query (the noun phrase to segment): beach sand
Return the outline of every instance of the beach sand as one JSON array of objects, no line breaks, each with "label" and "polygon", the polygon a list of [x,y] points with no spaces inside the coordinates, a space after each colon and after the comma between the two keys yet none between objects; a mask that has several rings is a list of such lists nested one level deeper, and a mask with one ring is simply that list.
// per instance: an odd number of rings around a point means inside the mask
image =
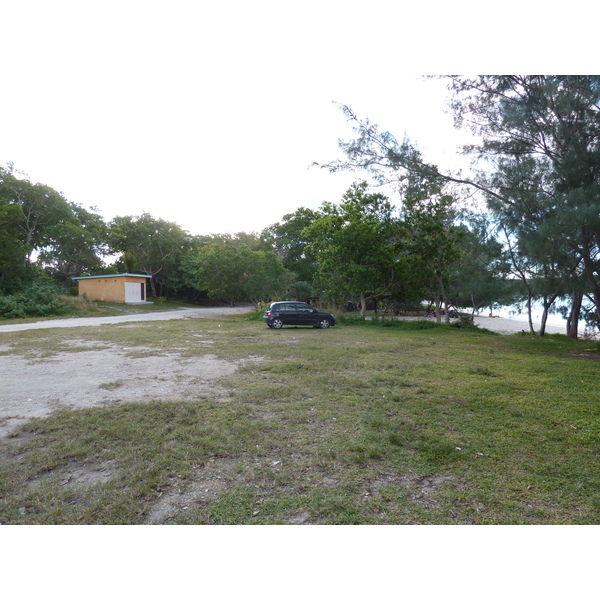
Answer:
[{"label": "beach sand", "polygon": [[[513,334],[521,332],[529,333],[529,322],[525,319],[516,319],[500,317],[479,316],[475,316],[474,321],[478,327],[488,329],[495,332],[503,334]],[[555,333],[566,334],[566,325],[562,326],[558,326],[555,324],[546,324],[546,333],[551,334]],[[540,328],[540,322],[534,320],[534,328],[537,333]]]}]

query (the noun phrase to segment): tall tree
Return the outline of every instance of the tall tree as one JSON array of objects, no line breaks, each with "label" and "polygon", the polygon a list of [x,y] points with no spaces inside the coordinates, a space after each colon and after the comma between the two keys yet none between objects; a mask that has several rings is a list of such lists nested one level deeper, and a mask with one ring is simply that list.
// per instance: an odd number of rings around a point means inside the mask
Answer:
[{"label": "tall tree", "polygon": [[[562,265],[564,282],[587,288],[595,305],[596,315],[600,310],[600,76],[482,76],[474,78],[451,77],[452,104],[457,125],[467,127],[482,138],[482,143],[467,149],[487,162],[488,167],[473,184],[484,190],[490,207],[502,222],[521,236],[526,232],[530,248],[537,250],[529,257],[547,265],[553,262]],[[548,254],[542,258],[539,253],[543,246],[560,259],[558,263]],[[585,278],[585,285],[576,282],[576,273]],[[574,337],[578,334],[572,326],[568,333]]]},{"label": "tall tree", "polygon": [[77,204],[68,201],[57,191],[45,185],[33,183],[22,174],[15,171],[12,165],[0,168],[0,226],[2,233],[0,244],[0,280],[10,280],[12,287],[18,288],[19,283],[36,276],[42,268],[57,280],[63,283],[70,282],[70,278],[101,268],[106,239],[106,224],[93,208],[88,210]]},{"label": "tall tree", "polygon": [[482,141],[465,149],[483,161],[483,169],[470,178],[442,171],[425,162],[408,140],[399,143],[393,135],[360,118],[347,106],[341,106],[356,134],[355,139],[339,143],[347,158],[319,166],[335,171],[365,169],[380,183],[403,184],[411,172],[424,177],[441,178],[449,184],[468,186],[483,193],[490,208],[504,224],[516,219],[520,224],[518,235],[527,229],[537,239],[555,240],[554,252],[561,246],[563,258],[571,255],[572,261],[563,261],[565,281],[573,281],[573,265],[585,280],[585,287],[595,306],[596,320],[600,310],[600,76],[481,76],[473,78],[450,76],[453,109],[457,126],[470,128]]},{"label": "tall tree", "polygon": [[316,211],[305,207],[301,207],[294,212],[284,215],[281,222],[272,225],[263,231],[262,236],[279,255],[284,266],[295,274],[297,280],[311,285],[317,271],[316,260],[314,256],[308,249],[309,240],[304,235],[303,231],[314,222],[320,214]]},{"label": "tall tree", "polygon": [[46,271],[59,280],[66,282],[72,277],[88,274],[98,273],[104,268],[102,257],[106,254],[107,226],[101,216],[74,203],[68,203],[72,213],[68,218],[60,221],[49,228],[46,246],[40,250],[38,259]]},{"label": "tall tree", "polygon": [[407,177],[403,190],[403,206],[401,212],[404,220],[405,242],[405,253],[418,262],[420,275],[434,301],[437,321],[441,321],[442,305],[445,306],[445,321],[449,320],[450,308],[449,304],[450,278],[454,267],[462,257],[461,239],[465,231],[454,224],[456,216],[453,197],[442,192],[443,185],[438,178],[420,177],[413,173]]},{"label": "tall tree", "polygon": [[190,242],[189,234],[177,224],[160,219],[156,219],[146,212],[138,217],[128,216],[114,218],[109,224],[109,245],[113,251],[127,254],[144,274],[151,275],[150,284],[153,296],[158,297],[161,293],[162,283],[161,274],[173,267],[176,257],[181,253],[186,251]]},{"label": "tall tree", "polygon": [[12,167],[0,167],[0,193],[5,203],[14,207],[13,212],[17,212],[19,216],[16,224],[25,253],[22,261],[26,267],[31,264],[34,253],[52,243],[52,229],[61,223],[69,221],[72,216],[72,208],[61,194],[48,186],[38,183],[33,183],[26,178],[18,178]]},{"label": "tall tree", "polygon": [[367,301],[394,293],[400,286],[397,244],[398,240],[397,224],[392,217],[392,206],[383,194],[367,192],[367,182],[354,183],[345,194],[340,205],[326,203],[322,206],[321,214],[303,233],[310,242],[308,248],[316,257],[319,270],[319,284],[335,298],[345,300],[359,295],[363,318]]},{"label": "tall tree", "polygon": [[22,214],[18,206],[11,204],[2,197],[0,192],[0,292],[12,292],[17,290],[24,281],[27,275],[25,261],[28,252],[22,240],[21,229]]},{"label": "tall tree", "polygon": [[471,323],[476,312],[485,307],[493,308],[512,303],[513,299],[512,291],[506,283],[509,268],[502,245],[493,231],[487,219],[482,215],[467,215],[460,226],[464,234],[460,237],[461,255],[460,263],[455,264],[450,276],[450,286],[449,296],[453,305],[457,307],[471,308]]},{"label": "tall tree", "polygon": [[196,289],[207,291],[210,298],[214,300],[229,300],[232,304],[238,301],[251,300],[256,306],[261,301],[266,301],[275,296],[283,294],[291,281],[291,275],[283,266],[277,255],[273,251],[253,250],[244,243],[234,245],[223,239],[217,237],[209,242],[200,249],[196,258]]}]

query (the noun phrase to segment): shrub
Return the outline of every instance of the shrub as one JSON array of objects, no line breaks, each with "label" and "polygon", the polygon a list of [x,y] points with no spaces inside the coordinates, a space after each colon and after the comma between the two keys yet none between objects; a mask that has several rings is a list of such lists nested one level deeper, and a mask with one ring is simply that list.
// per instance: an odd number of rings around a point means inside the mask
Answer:
[{"label": "shrub", "polygon": [[256,308],[255,312],[249,314],[246,318],[249,321],[258,322],[262,322],[263,316],[268,307],[270,303],[259,302]]},{"label": "shrub", "polygon": [[86,294],[83,294],[83,296],[78,296],[58,295],[58,300],[64,304],[66,308],[75,311],[86,311],[97,307],[96,303],[90,301]]},{"label": "shrub", "polygon": [[49,316],[65,314],[68,310],[67,306],[57,297],[57,290],[53,284],[43,281],[36,281],[22,288],[21,292],[14,294],[0,297],[0,317],[7,319],[23,318],[35,316]]}]

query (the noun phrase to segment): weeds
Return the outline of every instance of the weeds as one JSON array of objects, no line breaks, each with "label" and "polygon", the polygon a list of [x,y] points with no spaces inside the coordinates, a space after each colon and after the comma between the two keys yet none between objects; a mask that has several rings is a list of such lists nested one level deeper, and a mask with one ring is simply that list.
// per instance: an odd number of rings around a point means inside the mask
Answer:
[{"label": "weeds", "polygon": [[[230,391],[233,401],[121,403],[99,408],[60,411],[25,424],[0,446],[0,521],[4,523],[389,524],[417,523],[440,524],[597,524],[600,506],[598,381],[597,342],[554,337],[544,339],[490,335],[431,324],[425,329],[343,323],[327,331],[289,327],[276,332],[257,322],[237,318],[220,321],[200,320],[92,328],[46,332],[41,343],[33,331],[4,336],[13,354],[28,355],[41,345],[51,353],[87,341],[130,348],[151,347],[153,352],[177,352],[187,357],[206,353],[205,342],[210,339],[210,353],[225,361],[261,356],[221,381]],[[102,384],[103,389],[117,389],[119,380]]]},{"label": "weeds", "polygon": [[100,384],[99,387],[101,389],[109,390],[114,390],[119,388],[124,385],[124,384],[123,380],[118,380],[114,381]]}]

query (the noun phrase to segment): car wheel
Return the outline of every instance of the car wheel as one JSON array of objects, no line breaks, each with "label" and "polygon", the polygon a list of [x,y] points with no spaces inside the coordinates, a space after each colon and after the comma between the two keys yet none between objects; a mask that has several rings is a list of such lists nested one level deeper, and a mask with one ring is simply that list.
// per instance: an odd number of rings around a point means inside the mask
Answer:
[{"label": "car wheel", "polygon": [[331,324],[329,320],[329,319],[324,318],[320,320],[319,323],[318,327],[321,328],[326,329],[324,328],[329,328]]},{"label": "car wheel", "polygon": [[271,327],[275,329],[281,329],[283,325],[283,323],[281,319],[280,318],[276,318],[271,321]]}]

